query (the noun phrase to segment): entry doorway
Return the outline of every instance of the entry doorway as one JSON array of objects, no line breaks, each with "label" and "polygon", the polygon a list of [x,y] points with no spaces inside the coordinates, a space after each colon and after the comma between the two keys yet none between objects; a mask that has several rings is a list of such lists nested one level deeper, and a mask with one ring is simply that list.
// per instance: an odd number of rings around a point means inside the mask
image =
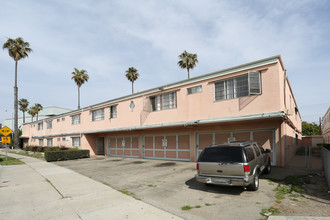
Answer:
[{"label": "entry doorway", "polygon": [[104,148],[104,137],[98,137],[97,140],[97,154],[100,155],[105,155]]}]

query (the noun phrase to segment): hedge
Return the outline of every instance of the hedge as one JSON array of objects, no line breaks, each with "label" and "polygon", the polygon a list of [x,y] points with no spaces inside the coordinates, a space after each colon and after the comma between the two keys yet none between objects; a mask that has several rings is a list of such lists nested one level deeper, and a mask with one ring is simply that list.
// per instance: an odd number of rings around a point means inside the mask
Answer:
[{"label": "hedge", "polygon": [[88,150],[67,150],[63,151],[46,151],[45,154],[45,160],[48,162],[55,161],[70,160],[84,158],[89,158],[90,156],[90,151]]}]

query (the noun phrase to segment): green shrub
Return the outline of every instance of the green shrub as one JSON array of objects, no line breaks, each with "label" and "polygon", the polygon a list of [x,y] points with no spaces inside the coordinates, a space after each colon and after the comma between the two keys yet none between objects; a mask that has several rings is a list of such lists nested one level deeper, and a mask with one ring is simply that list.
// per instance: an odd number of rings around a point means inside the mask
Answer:
[{"label": "green shrub", "polygon": [[61,151],[46,151],[45,154],[45,160],[48,162],[55,161],[70,160],[84,158],[88,158],[90,157],[90,153],[89,150],[65,150]]}]

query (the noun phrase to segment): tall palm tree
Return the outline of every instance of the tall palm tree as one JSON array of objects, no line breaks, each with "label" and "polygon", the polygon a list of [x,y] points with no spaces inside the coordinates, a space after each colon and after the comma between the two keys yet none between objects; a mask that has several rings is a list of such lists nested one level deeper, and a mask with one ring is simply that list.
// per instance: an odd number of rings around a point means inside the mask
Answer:
[{"label": "tall palm tree", "polygon": [[28,57],[28,53],[32,52],[32,50],[30,47],[29,43],[24,41],[23,38],[19,37],[15,39],[8,38],[6,42],[4,43],[2,48],[8,50],[9,56],[13,58],[15,62],[15,74],[14,95],[14,147],[17,148],[19,147],[19,143],[18,124],[18,97],[17,76],[17,69],[18,61],[25,58],[26,57]]},{"label": "tall palm tree", "polygon": [[80,109],[80,88],[82,85],[83,84],[88,81],[89,77],[86,70],[79,70],[76,68],[73,69],[76,71],[72,72],[72,76],[73,75],[71,79],[73,79],[78,87],[78,109]]},{"label": "tall palm tree", "polygon": [[28,111],[28,107],[29,103],[27,99],[22,98],[22,100],[21,98],[18,102],[19,106],[19,110],[23,112],[23,123],[25,123],[25,112]]},{"label": "tall palm tree", "polygon": [[188,73],[188,79],[190,78],[190,74],[189,70],[194,68],[196,65],[197,62],[198,64],[197,54],[194,54],[188,53],[186,50],[181,54],[179,56],[180,59],[177,64],[183,69],[187,69]]},{"label": "tall palm tree", "polygon": [[33,122],[33,118],[37,113],[36,107],[34,106],[30,107],[28,110],[28,114],[30,114],[32,118],[32,122]]},{"label": "tall palm tree", "polygon": [[131,67],[127,70],[126,71],[126,76],[128,80],[132,82],[132,95],[134,92],[134,81],[136,81],[139,77],[139,73],[137,72],[138,70],[133,67]]},{"label": "tall palm tree", "polygon": [[37,117],[36,121],[37,119],[38,121],[38,117],[39,113],[43,108],[43,106],[41,104],[37,103],[34,105],[36,111]]}]

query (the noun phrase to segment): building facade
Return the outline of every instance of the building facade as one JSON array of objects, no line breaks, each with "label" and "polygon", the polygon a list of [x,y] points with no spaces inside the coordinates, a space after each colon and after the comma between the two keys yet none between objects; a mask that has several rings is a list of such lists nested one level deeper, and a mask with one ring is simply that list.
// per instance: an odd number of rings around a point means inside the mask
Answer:
[{"label": "building facade", "polygon": [[322,134],[324,142],[325,143],[329,143],[330,145],[330,106],[322,119]]},{"label": "building facade", "polygon": [[78,110],[73,111],[24,125],[23,137],[27,139],[26,145],[59,146],[78,147],[84,149],[90,149],[91,155],[101,155],[155,159],[189,161],[196,161],[200,152],[210,144],[235,140],[251,140],[259,142],[264,148],[272,149],[272,165],[284,166],[287,160],[294,155],[294,151],[301,143],[301,119],[280,55],[177,82],[97,104]]}]

